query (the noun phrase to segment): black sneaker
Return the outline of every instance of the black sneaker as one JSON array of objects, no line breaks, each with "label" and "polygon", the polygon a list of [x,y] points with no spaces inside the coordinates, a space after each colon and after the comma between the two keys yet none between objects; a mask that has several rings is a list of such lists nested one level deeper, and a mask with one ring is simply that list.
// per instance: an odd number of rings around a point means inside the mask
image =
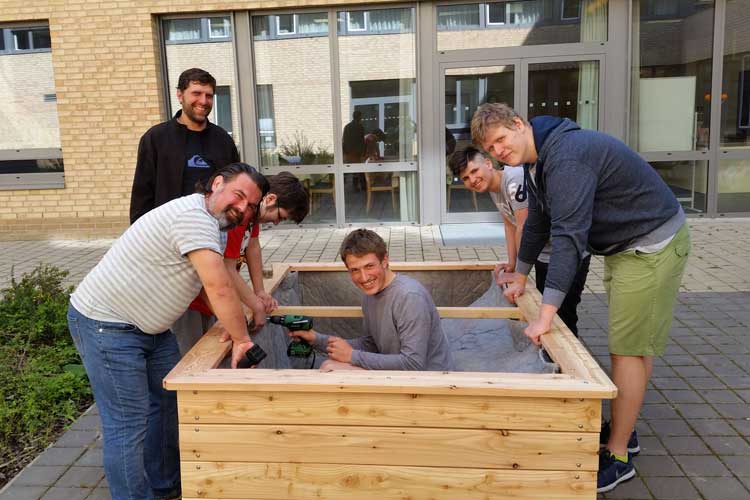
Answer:
[{"label": "black sneaker", "polygon": [[597,479],[597,493],[609,492],[621,483],[630,480],[635,476],[636,472],[635,468],[632,462],[632,456],[628,454],[628,462],[623,462],[617,459],[606,448],[600,452],[599,459],[599,469]]},{"label": "black sneaker", "polygon": [[[628,441],[627,448],[629,455],[636,456],[640,453],[641,450],[639,444],[636,430],[633,430]],[[611,432],[610,421],[603,421],[602,424],[600,434],[600,449],[606,447]]]}]

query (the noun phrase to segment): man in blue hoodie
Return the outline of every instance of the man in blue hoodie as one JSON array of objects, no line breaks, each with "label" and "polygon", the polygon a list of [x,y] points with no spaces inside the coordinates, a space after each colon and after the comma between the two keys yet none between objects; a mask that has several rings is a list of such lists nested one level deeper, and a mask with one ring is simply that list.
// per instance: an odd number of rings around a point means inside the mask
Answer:
[{"label": "man in blue hoodie", "polygon": [[571,285],[586,252],[605,256],[604,284],[608,294],[609,316],[609,347],[612,363],[612,377],[619,394],[612,404],[612,423],[603,427],[598,479],[598,492],[608,491],[636,475],[631,456],[639,451],[634,428],[652,371],[653,357],[664,354],[674,305],[690,247],[689,235],[683,210],[668,187],[649,164],[619,140],[603,133],[582,129],[570,120],[547,116],[537,117],[528,122],[507,105],[494,103],[481,105],[472,119],[472,139],[501,163],[524,166],[529,209],[516,262],[516,273],[510,273],[500,280],[510,285],[504,293],[512,302],[524,292],[528,273],[549,239],[552,247],[539,318],[528,325],[525,332],[537,345],[541,335],[550,330],[552,321]]}]

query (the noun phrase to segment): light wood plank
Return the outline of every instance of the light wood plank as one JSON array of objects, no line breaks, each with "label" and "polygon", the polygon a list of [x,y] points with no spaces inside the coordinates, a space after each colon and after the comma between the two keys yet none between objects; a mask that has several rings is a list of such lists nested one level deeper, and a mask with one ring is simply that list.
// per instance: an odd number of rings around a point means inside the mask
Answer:
[{"label": "light wood plank", "polygon": [[[541,343],[553,359],[560,365],[562,372],[582,380],[588,381],[609,390],[609,394],[603,397],[610,399],[617,396],[617,388],[604,372],[588,351],[572,333],[560,318],[556,315],[553,320],[552,328],[549,332],[541,336]],[[517,302],[528,321],[532,321],[538,318],[542,300],[542,296],[533,285],[528,285],[524,294],[519,297]]]},{"label": "light wood plank", "polygon": [[169,389],[168,380],[176,377],[201,375],[207,371],[218,366],[231,350],[232,342],[220,342],[219,339],[224,330],[220,323],[217,323],[202,336],[194,346],[169,373],[164,380],[164,386]]},{"label": "light wood plank", "polygon": [[596,472],[496,470],[465,468],[434,468],[372,465],[304,464],[213,462],[182,462],[182,487],[184,499],[209,499],[308,500],[315,498],[331,500],[504,500],[511,498],[522,500],[595,500]]},{"label": "light wood plank", "polygon": [[[436,307],[441,318],[482,319],[524,319],[522,311],[516,307]],[[287,306],[281,305],[270,314],[276,315],[297,314],[313,317],[332,318],[358,318],[363,316],[361,307],[357,306]]]},{"label": "light wood plank", "polygon": [[603,388],[597,384],[584,380],[577,380],[566,374],[519,374],[497,373],[444,372],[380,371],[354,371],[322,372],[315,370],[275,370],[255,369],[241,370],[213,369],[200,374],[170,375],[165,379],[165,386],[171,390],[203,390],[281,392],[417,394],[446,394],[468,396],[500,396],[599,399],[608,397],[611,392],[608,387]]},{"label": "light wood plank", "polygon": [[[480,261],[447,262],[437,261],[415,262],[399,262],[389,261],[389,267],[395,271],[449,271],[472,270],[483,270],[492,271],[498,262]],[[304,272],[346,272],[346,268],[342,262],[332,262],[330,263],[288,263],[290,270]]]},{"label": "light wood plank", "polygon": [[180,452],[182,460],[229,461],[246,461],[261,460],[271,462],[370,464],[447,467],[453,466],[523,470],[596,470],[598,465],[599,433],[556,432],[468,429],[292,425],[268,425],[182,424],[180,428]]},{"label": "light wood plank", "polygon": [[398,426],[566,431],[575,432],[598,432],[601,424],[601,400],[489,397],[401,394],[345,394],[266,392],[179,391],[178,396],[180,422],[186,424],[198,423],[203,424],[297,424],[301,422],[314,425]]}]

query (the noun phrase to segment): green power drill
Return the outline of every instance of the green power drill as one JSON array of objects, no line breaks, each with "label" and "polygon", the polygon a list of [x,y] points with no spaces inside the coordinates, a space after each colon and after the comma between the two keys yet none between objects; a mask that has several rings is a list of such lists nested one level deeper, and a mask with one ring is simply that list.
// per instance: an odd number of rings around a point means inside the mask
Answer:
[{"label": "green power drill", "polygon": [[[310,330],[313,328],[313,318],[307,316],[287,314],[280,316],[270,316],[268,319],[271,323],[279,325],[284,327],[291,331]],[[288,345],[287,354],[289,357],[308,358],[313,351],[313,348],[308,342],[301,338],[297,338]]]}]

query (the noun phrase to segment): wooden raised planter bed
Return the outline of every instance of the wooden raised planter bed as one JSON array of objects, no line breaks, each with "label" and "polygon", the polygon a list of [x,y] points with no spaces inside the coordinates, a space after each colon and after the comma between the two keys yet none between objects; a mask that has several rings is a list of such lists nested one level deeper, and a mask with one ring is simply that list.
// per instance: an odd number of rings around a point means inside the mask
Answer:
[{"label": "wooden raised planter bed", "polygon": [[[316,370],[238,370],[216,369],[227,354],[229,345],[217,342],[220,326],[209,331],[164,380],[165,387],[178,393],[183,499],[359,499],[363,500],[444,499],[458,500],[515,498],[534,499],[595,499],[602,400],[616,396],[616,388],[572,333],[556,317],[552,332],[542,337],[545,348],[562,369],[560,374],[519,374],[464,372],[320,372]],[[442,317],[533,319],[538,313],[540,296],[532,286],[520,300],[518,308],[439,308]],[[493,263],[391,263],[393,270],[490,271]],[[344,271],[341,264],[276,264],[266,290],[273,290],[289,271]],[[357,307],[284,307],[282,313],[301,313],[321,317],[361,317]]]}]

